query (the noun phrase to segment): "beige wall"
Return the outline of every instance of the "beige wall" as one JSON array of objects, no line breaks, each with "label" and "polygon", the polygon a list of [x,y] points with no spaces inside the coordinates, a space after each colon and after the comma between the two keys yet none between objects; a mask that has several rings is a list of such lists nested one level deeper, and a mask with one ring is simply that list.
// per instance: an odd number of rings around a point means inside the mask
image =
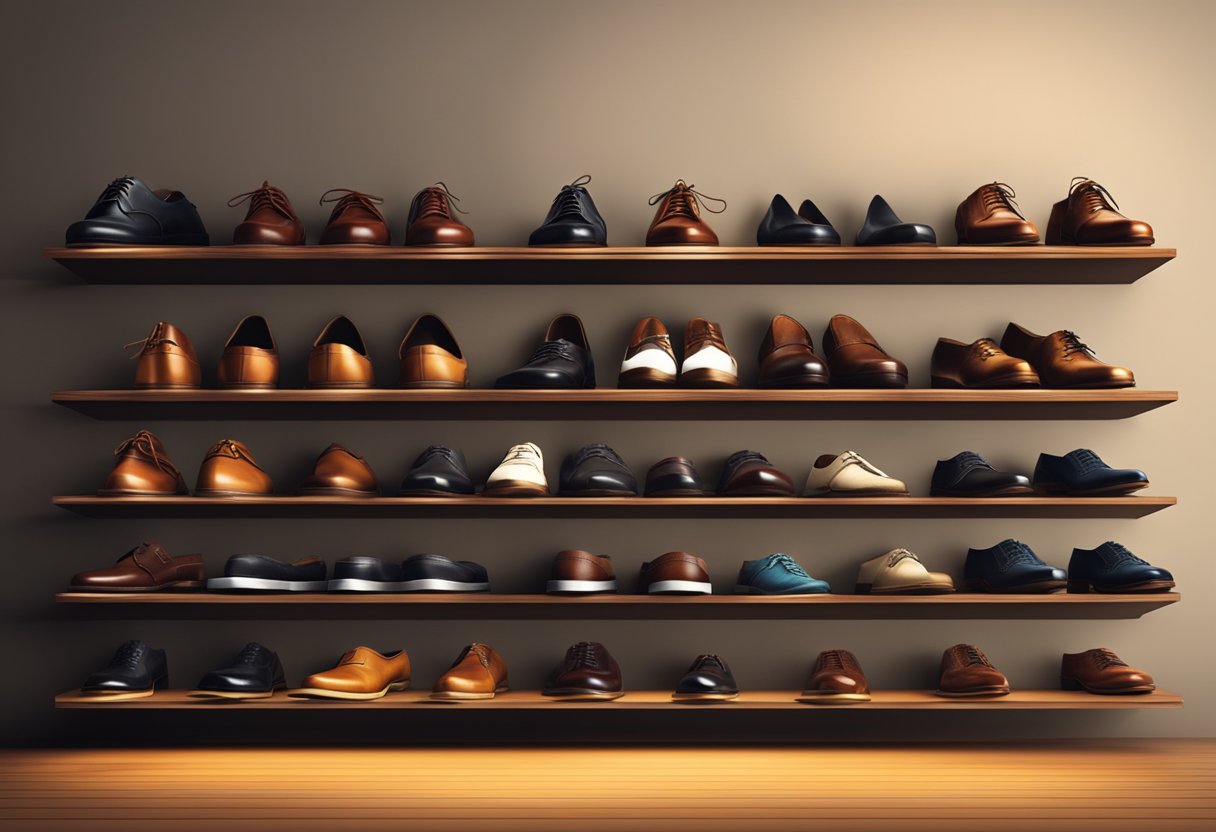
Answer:
[{"label": "beige wall", "polygon": [[[6,434],[4,636],[11,680],[0,689],[9,739],[86,738],[106,728],[133,738],[279,730],[288,723],[218,714],[208,721],[54,714],[47,703],[125,638],[139,636],[169,649],[175,683],[185,685],[252,637],[278,649],[294,679],[355,643],[408,648],[426,685],[466,640],[490,640],[508,656],[517,684],[533,686],[572,640],[598,637],[622,660],[629,686],[669,686],[697,651],[722,652],[745,687],[797,687],[818,650],[843,645],[859,653],[876,686],[930,685],[941,649],[962,639],[979,643],[1020,687],[1053,685],[1059,652],[1106,645],[1188,697],[1183,712],[1100,715],[953,715],[915,721],[862,715],[728,723],[703,713],[650,721],[639,735],[820,736],[1216,735],[1210,636],[1213,602],[1211,393],[1205,341],[1213,302],[1210,215],[1214,6],[1208,3],[202,3],[58,3],[10,5],[0,52],[7,195],[4,222]],[[604,377],[611,379],[630,324],[651,313],[678,327],[693,314],[718,319],[747,373],[769,314],[793,313],[819,335],[833,312],[857,315],[924,385],[934,338],[998,336],[1011,318],[1037,331],[1072,327],[1106,359],[1132,365],[1143,388],[1181,389],[1181,403],[1131,420],[1102,422],[902,422],[152,423],[191,479],[208,444],[224,434],[245,439],[286,489],[330,440],[345,440],[365,453],[386,482],[396,482],[421,446],[440,440],[463,446],[476,472],[485,473],[509,443],[532,438],[545,448],[553,477],[562,456],[587,441],[609,441],[640,473],[660,455],[689,454],[712,476],[729,451],[755,447],[800,479],[818,453],[853,448],[924,493],[934,460],[973,447],[1000,465],[1029,470],[1039,452],[1090,446],[1112,463],[1147,468],[1155,493],[1178,495],[1180,506],[1143,520],[637,521],[88,521],[51,509],[50,494],[91,491],[109,467],[109,449],[140,424],[93,421],[49,404],[49,389],[126,386],[133,368],[119,347],[164,318],[186,328],[209,367],[237,318],[255,311],[269,316],[285,356],[287,381],[299,382],[306,348],[330,314],[349,313],[365,333],[382,378],[392,378],[395,343],[415,314],[436,310],[456,328],[480,385],[519,362],[554,312],[582,312]],[[128,172],[189,194],[220,243],[240,216],[222,202],[268,178],[288,191],[316,237],[325,214],[314,202],[327,187],[355,187],[383,195],[398,240],[413,191],[441,178],[460,196],[481,244],[518,244],[540,220],[559,185],[587,172],[614,244],[640,244],[651,215],[645,199],[682,176],[731,206],[712,221],[725,244],[748,244],[771,193],[813,198],[849,237],[877,191],[906,219],[932,222],[947,243],[955,204],[983,181],[1008,181],[1040,228],[1073,175],[1094,176],[1180,256],[1134,286],[468,287],[333,286],[109,287],[82,285],[38,255],[114,176]],[[159,537],[175,552],[204,551],[213,571],[232,553],[404,556],[427,548],[486,562],[499,589],[528,589],[556,549],[575,545],[613,554],[630,581],[640,561],[677,546],[704,554],[720,587],[730,585],[740,560],[783,548],[842,589],[851,588],[855,562],[896,545],[910,546],[935,567],[960,571],[964,551],[1012,535],[1027,541],[1049,562],[1065,566],[1070,549],[1114,538],[1177,574],[1185,602],[1137,621],[678,622],[128,621],[68,617],[49,600],[74,570],[105,564],[138,540]],[[496,729],[473,718],[431,728],[450,737]],[[538,717],[515,724],[527,737],[548,737],[561,723]],[[311,740],[336,736],[324,716],[291,734]],[[402,723],[349,737],[410,737]],[[616,719],[604,735],[626,736],[641,723]]]}]

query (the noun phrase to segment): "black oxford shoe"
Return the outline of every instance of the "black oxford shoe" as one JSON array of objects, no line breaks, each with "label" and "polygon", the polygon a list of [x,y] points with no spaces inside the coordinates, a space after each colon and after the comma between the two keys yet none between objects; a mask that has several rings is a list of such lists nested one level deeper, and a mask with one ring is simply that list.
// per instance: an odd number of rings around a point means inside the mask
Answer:
[{"label": "black oxford shoe", "polygon": [[949,459],[937,461],[931,483],[931,496],[950,497],[986,497],[1027,496],[1033,493],[1030,479],[1023,475],[998,471],[978,454],[972,451],[964,451]]},{"label": "black oxford shoe", "polygon": [[544,222],[529,237],[529,246],[607,246],[605,221],[599,213],[586,187],[592,179],[588,174],[563,187],[553,202]]},{"label": "black oxford shoe", "polygon": [[444,446],[430,446],[418,456],[401,484],[401,494],[408,496],[429,496],[470,495],[475,492],[475,486],[467,470],[467,464],[461,451]]},{"label": "black oxford shoe", "polygon": [[563,463],[560,474],[560,496],[584,496],[588,497],[637,496],[638,491],[636,478],[613,449],[604,444],[591,444],[568,456]]},{"label": "black oxford shoe", "polygon": [[739,693],[737,684],[728,666],[719,656],[712,654],[698,656],[678,683],[672,699],[676,701],[704,701],[729,700],[737,698]]},{"label": "black oxford shoe", "polygon": [[270,698],[276,690],[286,689],[285,674],[277,654],[260,644],[252,642],[244,647],[228,667],[209,671],[202,678],[189,695],[194,697],[236,699]]},{"label": "black oxford shoe", "polygon": [[797,214],[782,195],[776,194],[757,230],[757,245],[839,245],[841,241],[838,233],[810,199],[805,200]]},{"label": "black oxford shoe", "polygon": [[149,246],[162,245],[209,246],[209,238],[197,210],[181,192],[166,190],[153,191],[135,177],[123,176],[110,183],[98,198],[83,220],[73,223],[66,231],[66,245],[71,246]]},{"label": "black oxford shoe", "polygon": [[127,699],[151,696],[157,686],[167,685],[168,680],[166,651],[152,648],[143,641],[133,640],[122,643],[106,667],[87,676],[80,690],[85,694]]},{"label": "black oxford shoe", "polygon": [[905,223],[895,213],[888,203],[879,195],[875,195],[870,203],[865,220],[856,237],[856,246],[879,245],[936,245],[936,236],[934,229],[929,225],[917,223]]},{"label": "black oxford shoe", "polygon": [[553,319],[546,331],[542,344],[533,354],[525,366],[497,379],[495,386],[502,389],[527,389],[531,388],[560,389],[594,388],[596,384],[593,358],[581,320],[574,314],[562,314]]}]

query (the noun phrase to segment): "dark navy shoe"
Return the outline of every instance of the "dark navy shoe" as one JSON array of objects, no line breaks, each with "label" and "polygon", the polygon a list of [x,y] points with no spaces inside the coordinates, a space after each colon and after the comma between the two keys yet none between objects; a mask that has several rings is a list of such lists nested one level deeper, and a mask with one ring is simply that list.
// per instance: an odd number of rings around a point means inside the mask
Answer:
[{"label": "dark navy shoe", "polygon": [[1101,460],[1093,451],[1081,448],[1060,457],[1041,453],[1035,468],[1033,482],[1035,488],[1045,493],[1078,496],[1124,495],[1147,487],[1149,483],[1148,477],[1143,471],[1135,469],[1114,469]]},{"label": "dark navy shoe", "polygon": [[757,243],[762,246],[809,245],[839,245],[841,241],[839,234],[810,199],[805,200],[797,213],[782,195],[778,194],[773,197],[768,210],[757,229]]},{"label": "dark navy shoe", "polygon": [[1092,550],[1074,548],[1069,564],[1068,577],[1068,592],[1073,593],[1088,593],[1163,592],[1172,589],[1175,585],[1172,574],[1168,571],[1151,565],[1117,542],[1109,541]]},{"label": "dark navy shoe", "polygon": [[591,181],[590,175],[583,175],[569,185],[563,186],[553,203],[542,225],[530,234],[529,246],[607,246],[605,221],[599,213],[586,187]]},{"label": "dark navy shoe", "polygon": [[401,564],[402,576],[401,591],[408,592],[422,591],[441,592],[488,592],[490,588],[487,570],[481,565],[468,561],[456,561],[439,554],[418,554],[407,559]]},{"label": "dark navy shoe", "polygon": [[1029,495],[1033,493],[1029,479],[1023,475],[998,471],[978,454],[972,451],[964,451],[949,459],[937,461],[931,483],[931,496],[952,497],[992,497]]},{"label": "dark navy shoe", "polygon": [[761,559],[743,562],[736,583],[735,590],[736,594],[772,595],[824,594],[832,592],[828,582],[814,578],[807,573],[804,568],[791,557],[782,553],[775,553]]},{"label": "dark navy shoe", "polygon": [[698,655],[687,672],[680,680],[672,697],[676,701],[702,701],[729,700],[737,698],[739,691],[737,684],[729,668],[721,658],[714,654]]},{"label": "dark navy shoe", "polygon": [[966,589],[991,593],[1046,593],[1063,589],[1067,583],[1067,575],[1064,570],[1052,567],[1041,561],[1029,546],[1017,540],[1007,539],[988,549],[969,549],[965,562],[964,577]]},{"label": "dark navy shoe", "polygon": [[66,245],[71,246],[107,246],[168,245],[205,246],[209,244],[209,238],[196,208],[181,192],[164,190],[153,191],[134,176],[122,176],[108,185],[83,220],[73,223],[66,231]]}]

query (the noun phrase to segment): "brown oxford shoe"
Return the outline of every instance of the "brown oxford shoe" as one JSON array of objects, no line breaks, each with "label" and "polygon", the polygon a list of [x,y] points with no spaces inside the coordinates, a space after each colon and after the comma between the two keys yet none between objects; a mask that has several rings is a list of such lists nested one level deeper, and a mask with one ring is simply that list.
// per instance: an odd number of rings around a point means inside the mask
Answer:
[{"label": "brown oxford shoe", "polygon": [[706,562],[695,554],[679,551],[663,553],[652,561],[643,563],[640,569],[638,589],[639,594],[712,594],[712,586]]},{"label": "brown oxford shoe", "polygon": [[501,655],[490,646],[479,643],[471,643],[464,648],[448,670],[436,681],[430,699],[451,701],[492,699],[495,695],[509,690],[508,669]]},{"label": "brown oxford shoe", "polygon": [[288,692],[288,696],[298,698],[316,698],[363,701],[379,699],[391,691],[400,691],[408,688],[411,680],[411,664],[407,652],[400,650],[384,653],[363,646],[359,646],[343,655],[334,668],[307,676],[302,680],[301,687]]},{"label": "brown oxford shoe", "polygon": [[240,441],[229,439],[221,439],[210,449],[200,468],[195,493],[198,497],[232,497],[268,495],[272,493],[272,481],[268,474],[259,467],[247,446]]},{"label": "brown oxford shoe", "polygon": [[374,472],[362,457],[338,443],[332,443],[316,460],[313,471],[301,484],[299,494],[307,496],[349,496],[370,497],[379,496],[379,486]]},{"label": "brown oxford shoe", "polygon": [[150,334],[142,340],[131,342],[125,346],[142,345],[137,357],[135,387],[142,389],[192,389],[201,387],[201,369],[192,343],[182,330],[170,323],[161,321],[156,323]]},{"label": "brown oxford shoe", "polygon": [[68,590],[76,592],[154,592],[172,589],[183,590],[204,588],[205,570],[202,556],[197,554],[175,557],[171,556],[158,541],[143,542],[124,554],[113,567],[79,573],[72,577]]},{"label": "brown oxford shoe", "polygon": [[320,197],[320,204],[331,202],[336,203],[319,240],[320,245],[345,244],[389,245],[390,233],[385,219],[377,206],[383,203],[383,198],[348,189],[331,189]]},{"label": "brown oxford shoe", "polygon": [[581,642],[569,647],[563,662],[551,674],[542,692],[544,696],[573,701],[586,700],[610,700],[619,698],[624,695],[622,675],[618,664],[604,646],[597,642]]},{"label": "brown oxford shoe", "polygon": [[407,331],[399,347],[400,378],[401,386],[407,388],[465,388],[469,386],[467,362],[451,330],[438,316],[428,313],[417,318]]},{"label": "brown oxford shoe", "polygon": [[725,462],[719,481],[717,492],[719,496],[738,497],[757,497],[766,496],[789,497],[796,496],[795,486],[789,476],[772,465],[762,454],[747,450],[740,450],[731,455]]},{"label": "brown oxford shoe", "polygon": [[1096,694],[1142,694],[1152,692],[1155,688],[1154,680],[1148,673],[1129,666],[1112,651],[1106,648],[1096,648],[1076,654],[1063,653],[1061,667],[1061,689],[1066,690],[1082,690]]},{"label": "brown oxford shoe", "polygon": [[411,204],[405,241],[405,246],[474,246],[474,236],[472,230],[455,216],[454,211],[461,211],[453,202],[459,202],[458,198],[451,194],[443,182],[417,192]]},{"label": "brown oxford shoe", "polygon": [[557,554],[554,560],[546,587],[546,592],[552,594],[583,594],[609,592],[617,592],[617,584],[611,557],[598,555],[582,550],[563,550]]},{"label": "brown oxford shoe", "polygon": [[307,379],[309,388],[368,388],[374,385],[373,368],[361,335],[351,320],[344,315],[333,318],[325,327],[315,341],[309,354]]},{"label": "brown oxford shoe", "polygon": [[1127,368],[1107,364],[1097,359],[1092,350],[1071,331],[1061,330],[1041,337],[1012,322],[1008,326],[1001,341],[1001,348],[1010,355],[1027,360],[1037,373],[1042,386],[1052,388],[1122,388],[1135,386],[1134,374]]},{"label": "brown oxford shoe", "polygon": [[669,190],[651,197],[648,204],[652,206],[658,204],[658,208],[647,233],[646,246],[683,245],[718,245],[719,240],[715,232],[705,223],[700,214],[701,200],[722,204],[720,209],[705,208],[712,213],[722,213],[726,207],[726,202],[697,192],[681,179]]},{"label": "brown oxford shoe", "polygon": [[134,436],[121,443],[114,451],[117,461],[98,492],[98,496],[166,496],[185,495],[189,494],[183,475],[170,459],[162,442],[149,431],[141,430]]},{"label": "brown oxford shoe", "polygon": [[279,189],[264,181],[260,188],[233,197],[227,204],[232,208],[248,201],[249,205],[245,218],[233,231],[233,245],[303,245],[305,241],[305,227],[285,194]]},{"label": "brown oxford shoe", "polygon": [[1029,362],[1006,354],[992,339],[984,338],[968,344],[940,337],[932,354],[931,367],[931,385],[935,388],[955,388],[980,389],[1030,387],[1039,387],[1039,377]]},{"label": "brown oxford shoe", "polygon": [[994,182],[983,185],[966,198],[957,208],[955,222],[959,245],[1025,245],[1039,243],[1039,235],[1036,227],[1025,218],[1014,200],[1016,193],[1005,183]]},{"label": "brown oxford shoe", "polygon": [[1129,218],[1119,213],[1117,203],[1103,186],[1086,177],[1073,177],[1067,198],[1053,205],[1046,233],[1046,244],[1051,245],[1148,246],[1155,242],[1152,226],[1145,222]]},{"label": "brown oxford shoe", "polygon": [[871,694],[867,679],[856,657],[848,650],[827,650],[819,654],[812,668],[811,674],[805,688],[795,700],[815,704],[851,704],[871,701]]},{"label": "brown oxford shoe", "polygon": [[937,695],[947,697],[1001,696],[1011,692],[1007,678],[996,668],[979,648],[968,644],[958,644],[946,650],[943,655],[940,670],[940,680]]},{"label": "brown oxford shoe", "polygon": [[276,343],[266,319],[258,314],[241,319],[225,344],[217,370],[218,386],[227,389],[272,389],[277,387],[279,371],[279,357]]},{"label": "brown oxford shoe", "polygon": [[832,317],[823,337],[823,347],[830,371],[832,383],[837,386],[861,388],[902,388],[907,386],[907,369],[904,363],[886,353],[871,334],[858,321],[847,315],[839,314]]},{"label": "brown oxford shoe", "polygon": [[822,360],[815,354],[810,334],[798,321],[787,315],[774,315],[759,350],[759,371],[758,386],[762,388],[791,388],[814,387],[827,385],[829,381],[828,369]]}]

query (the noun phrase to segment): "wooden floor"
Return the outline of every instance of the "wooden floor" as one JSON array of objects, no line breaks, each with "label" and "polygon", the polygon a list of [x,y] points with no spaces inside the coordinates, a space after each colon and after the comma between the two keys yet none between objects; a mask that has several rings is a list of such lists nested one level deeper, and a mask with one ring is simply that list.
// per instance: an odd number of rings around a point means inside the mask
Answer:
[{"label": "wooden floor", "polygon": [[1210,832],[1216,828],[1216,740],[921,747],[466,749],[249,749],[49,750],[0,752],[0,828],[7,830],[236,831],[382,830],[532,832],[686,830],[713,832],[928,830],[935,832],[1001,832],[1005,830],[1133,832]]}]

